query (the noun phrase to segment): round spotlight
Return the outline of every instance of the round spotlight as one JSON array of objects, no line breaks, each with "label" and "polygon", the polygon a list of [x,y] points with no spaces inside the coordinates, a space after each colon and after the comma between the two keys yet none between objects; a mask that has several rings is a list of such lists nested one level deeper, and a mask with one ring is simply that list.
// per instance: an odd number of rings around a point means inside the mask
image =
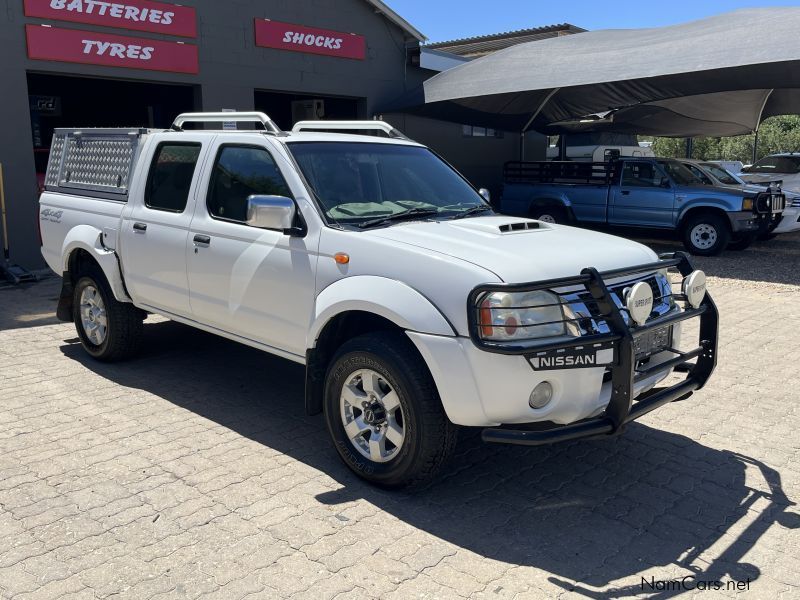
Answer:
[{"label": "round spotlight", "polygon": [[682,291],[691,306],[697,308],[701,305],[706,293],[706,278],[705,273],[701,270],[695,270],[684,279],[682,283]]},{"label": "round spotlight", "polygon": [[553,395],[553,387],[549,382],[545,381],[538,384],[532,391],[530,395],[529,402],[530,407],[534,409],[541,409],[548,405],[552,399]]},{"label": "round spotlight", "polygon": [[630,316],[636,324],[643,325],[649,317],[652,311],[653,303],[653,295],[652,290],[647,282],[639,282],[631,288],[625,290],[625,304]]}]

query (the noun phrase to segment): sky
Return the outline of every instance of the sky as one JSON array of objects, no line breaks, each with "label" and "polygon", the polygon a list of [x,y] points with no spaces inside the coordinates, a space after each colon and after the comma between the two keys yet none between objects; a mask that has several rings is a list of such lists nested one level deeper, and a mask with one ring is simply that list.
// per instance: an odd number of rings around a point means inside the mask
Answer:
[{"label": "sky", "polygon": [[659,1],[653,0],[569,0],[565,1],[541,0],[385,0],[389,6],[434,42],[567,22],[586,29],[629,28],[654,27],[685,22],[741,8],[773,6],[797,6],[798,1],[680,0]]}]

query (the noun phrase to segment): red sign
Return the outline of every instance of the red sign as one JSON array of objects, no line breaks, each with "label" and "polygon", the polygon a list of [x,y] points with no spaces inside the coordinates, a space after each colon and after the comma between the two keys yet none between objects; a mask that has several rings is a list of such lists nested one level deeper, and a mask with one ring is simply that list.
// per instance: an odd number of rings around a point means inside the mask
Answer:
[{"label": "red sign", "polygon": [[25,14],[27,16],[143,31],[155,32],[184,37],[197,37],[196,14],[194,8],[181,6],[146,0],[122,0],[115,2],[96,0],[24,0]]},{"label": "red sign", "polygon": [[178,42],[128,37],[119,35],[36,25],[26,25],[28,56],[32,59],[108,66],[159,71],[196,74],[199,70],[197,46]]},{"label": "red sign", "polygon": [[264,19],[255,19],[255,41],[257,46],[292,51],[364,60],[366,55],[366,42],[363,36],[355,34],[315,28]]}]

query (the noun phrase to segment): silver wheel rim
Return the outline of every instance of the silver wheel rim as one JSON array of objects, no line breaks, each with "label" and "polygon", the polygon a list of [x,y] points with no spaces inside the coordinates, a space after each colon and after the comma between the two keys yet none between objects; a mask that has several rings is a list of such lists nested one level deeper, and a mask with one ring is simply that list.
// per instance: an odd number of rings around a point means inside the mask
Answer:
[{"label": "silver wheel rim", "polygon": [[714,246],[717,242],[718,236],[716,228],[707,223],[702,223],[697,225],[691,230],[690,237],[693,245],[699,249],[706,250]]},{"label": "silver wheel rim", "polygon": [[345,432],[352,445],[362,456],[376,463],[385,463],[396,457],[402,448],[405,437],[405,427],[406,421],[401,402],[396,392],[384,377],[370,369],[359,369],[348,376],[340,394],[340,407],[341,417]]},{"label": "silver wheel rim", "polygon": [[80,314],[82,327],[88,339],[94,344],[99,346],[103,343],[107,336],[108,324],[106,310],[101,296],[97,289],[90,285],[83,289],[80,299]]},{"label": "silver wheel rim", "polygon": [[556,220],[555,217],[549,214],[542,214],[544,215],[540,215],[537,219],[538,221],[547,223],[552,224],[556,224]]}]

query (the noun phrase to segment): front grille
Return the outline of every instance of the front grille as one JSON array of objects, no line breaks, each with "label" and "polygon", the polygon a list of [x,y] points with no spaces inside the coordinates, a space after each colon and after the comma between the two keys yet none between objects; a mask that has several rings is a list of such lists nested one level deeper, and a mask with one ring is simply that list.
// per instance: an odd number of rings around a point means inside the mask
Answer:
[{"label": "front grille", "polygon": [[[651,288],[653,295],[653,308],[650,319],[664,315],[675,309],[671,286],[666,276],[660,273],[645,277],[614,284],[608,286],[609,291],[616,306],[620,309],[626,324],[632,325],[624,301],[624,290],[631,287],[641,281],[646,282]],[[574,323],[579,327],[581,336],[599,334],[606,334],[610,332],[610,328],[601,313],[597,302],[587,290],[580,292],[561,294],[562,301],[569,312],[574,315]]]},{"label": "front grille", "polygon": [[784,195],[772,195],[772,213],[782,212],[785,208],[785,204],[786,204]]}]

